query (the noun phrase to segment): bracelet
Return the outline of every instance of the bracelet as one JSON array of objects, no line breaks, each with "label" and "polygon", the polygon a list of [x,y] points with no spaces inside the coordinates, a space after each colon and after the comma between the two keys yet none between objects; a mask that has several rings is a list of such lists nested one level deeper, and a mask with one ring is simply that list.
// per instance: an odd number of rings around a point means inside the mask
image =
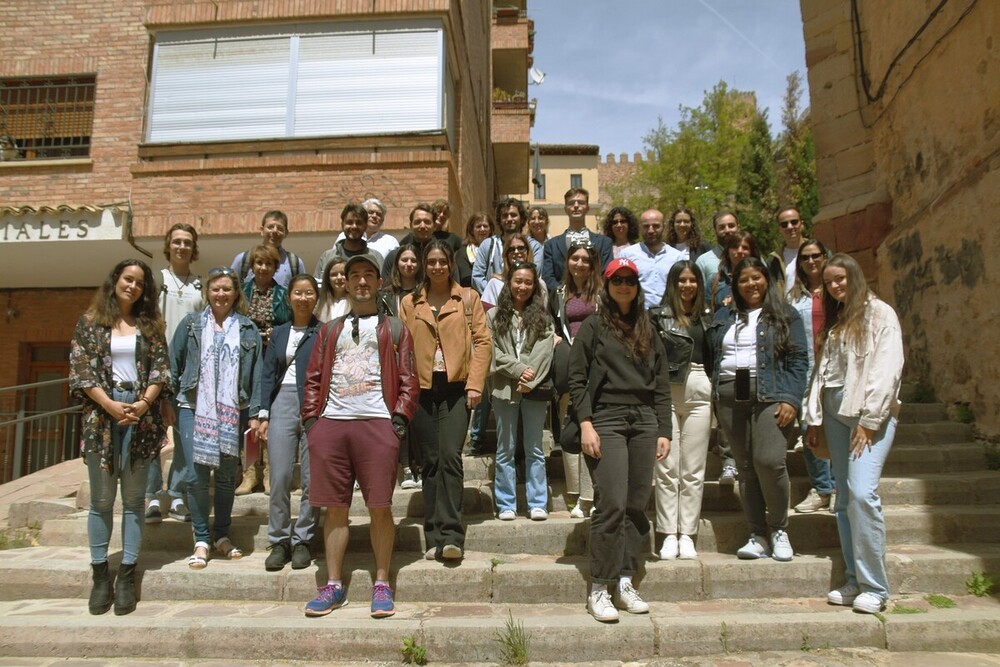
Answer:
[{"label": "bracelet", "polygon": [[142,396],[141,396],[139,400],[145,402],[149,408],[152,408],[152,404],[144,395]]}]

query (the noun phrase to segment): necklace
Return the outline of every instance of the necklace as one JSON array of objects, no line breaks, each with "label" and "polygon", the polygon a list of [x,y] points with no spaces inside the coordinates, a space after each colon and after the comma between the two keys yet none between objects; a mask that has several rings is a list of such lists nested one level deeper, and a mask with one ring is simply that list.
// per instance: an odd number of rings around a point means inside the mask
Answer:
[{"label": "necklace", "polygon": [[183,292],[183,288],[188,286],[191,278],[192,277],[190,273],[182,280],[178,278],[178,277],[171,268],[167,268],[168,272],[174,282],[175,286],[177,290],[177,296],[181,297]]}]

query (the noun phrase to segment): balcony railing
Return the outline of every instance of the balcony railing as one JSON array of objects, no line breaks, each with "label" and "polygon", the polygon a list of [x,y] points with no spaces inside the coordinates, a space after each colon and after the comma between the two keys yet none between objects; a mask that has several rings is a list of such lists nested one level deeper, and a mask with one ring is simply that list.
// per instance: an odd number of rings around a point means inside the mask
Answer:
[{"label": "balcony railing", "polygon": [[40,77],[0,78],[0,163],[22,160],[65,159],[89,156],[92,134],[96,80],[94,76],[72,77]]},{"label": "balcony railing", "polygon": [[68,384],[67,378],[0,388],[0,483],[4,483],[69,459],[78,458],[80,454],[80,434],[81,406],[72,406],[45,412],[29,410],[34,401],[34,395],[37,389]]}]

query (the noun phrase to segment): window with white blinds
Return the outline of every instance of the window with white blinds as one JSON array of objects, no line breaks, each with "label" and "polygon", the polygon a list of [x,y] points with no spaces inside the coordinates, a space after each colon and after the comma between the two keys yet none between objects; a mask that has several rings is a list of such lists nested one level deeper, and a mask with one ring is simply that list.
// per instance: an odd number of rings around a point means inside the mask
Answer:
[{"label": "window with white blinds", "polygon": [[314,28],[294,34],[204,36],[195,34],[159,35],[154,50],[147,142],[151,143],[196,142],[442,131],[446,129],[443,37],[441,28],[321,31]]}]

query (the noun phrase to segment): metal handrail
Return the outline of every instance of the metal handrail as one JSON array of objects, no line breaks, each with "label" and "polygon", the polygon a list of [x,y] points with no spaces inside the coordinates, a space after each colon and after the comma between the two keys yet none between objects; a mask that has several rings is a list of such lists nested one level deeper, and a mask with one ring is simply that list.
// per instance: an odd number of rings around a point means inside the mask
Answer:
[{"label": "metal handrail", "polygon": [[0,393],[11,391],[17,391],[56,385],[70,382],[68,376],[67,378],[63,378],[19,385],[15,385],[7,387],[0,387]]},{"label": "metal handrail", "polygon": [[0,427],[18,424],[42,419],[64,414],[82,412],[82,405],[76,405],[66,408],[42,413],[38,413],[33,415],[0,422]]},{"label": "metal handrail", "polygon": [[[7,394],[2,398],[14,409],[0,412],[0,419],[11,417],[0,422],[0,432],[4,433],[0,448],[0,483],[19,478],[26,460],[29,469],[36,469],[31,460],[39,453],[33,448],[27,450],[26,445],[33,431],[44,428],[54,420],[57,425],[56,432],[64,432],[64,428],[71,428],[70,434],[77,434],[79,427],[78,416],[82,411],[82,406],[76,405],[45,412],[30,412],[26,409],[28,397],[36,390],[47,387],[62,386],[69,382],[69,378],[60,378],[49,380],[5,387],[0,387],[0,395]],[[56,462],[61,461],[66,454],[64,449],[63,454],[56,454]],[[49,460],[48,450],[42,450],[45,461]],[[71,427],[70,420],[76,425]],[[71,459],[75,454],[69,454]]]}]

